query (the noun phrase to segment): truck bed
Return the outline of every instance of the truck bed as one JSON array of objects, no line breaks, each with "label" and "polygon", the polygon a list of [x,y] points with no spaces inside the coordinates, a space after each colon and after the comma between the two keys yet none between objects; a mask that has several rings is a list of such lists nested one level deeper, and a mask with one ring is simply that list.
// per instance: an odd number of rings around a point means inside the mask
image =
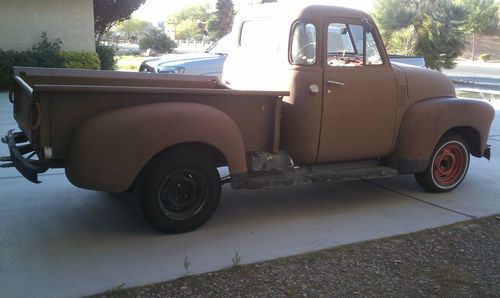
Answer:
[{"label": "truck bed", "polygon": [[[281,100],[282,96],[287,96],[288,92],[232,90],[218,81],[216,77],[167,75],[105,71],[75,70],[15,67],[16,82],[11,99],[14,103],[14,117],[38,154],[41,148],[50,147],[53,161],[64,161],[69,140],[76,127],[87,120],[99,114],[116,109],[138,105],[166,102],[188,102],[205,104],[220,110],[232,118],[240,130],[247,151],[264,151],[277,152],[279,143]],[[166,134],[169,128],[165,127]]]}]

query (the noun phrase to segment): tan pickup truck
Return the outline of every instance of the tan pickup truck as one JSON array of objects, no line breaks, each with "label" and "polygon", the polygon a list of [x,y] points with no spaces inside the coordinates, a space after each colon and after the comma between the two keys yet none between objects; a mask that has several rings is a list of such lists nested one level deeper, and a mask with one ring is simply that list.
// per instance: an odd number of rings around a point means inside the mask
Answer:
[{"label": "tan pickup truck", "polygon": [[[185,232],[198,228],[208,220],[218,205],[222,184],[229,182],[234,189],[257,188],[387,177],[402,174],[414,174],[418,183],[430,192],[448,192],[462,183],[469,166],[470,155],[489,158],[490,150],[486,143],[494,111],[488,103],[456,98],[453,84],[442,73],[421,68],[391,64],[373,20],[363,12],[338,7],[316,6],[283,9],[277,4],[263,4],[239,15],[233,28],[235,51],[228,57],[222,84],[214,77],[187,76],[15,67],[16,83],[9,96],[21,132],[10,132],[2,139],[10,148],[10,157],[2,157],[3,167],[14,166],[30,181],[38,183],[38,174],[52,168],[63,167],[70,182],[79,187],[110,192],[137,191],[140,209],[146,220],[159,230],[170,233]],[[230,176],[220,178],[218,167],[228,166]]]}]

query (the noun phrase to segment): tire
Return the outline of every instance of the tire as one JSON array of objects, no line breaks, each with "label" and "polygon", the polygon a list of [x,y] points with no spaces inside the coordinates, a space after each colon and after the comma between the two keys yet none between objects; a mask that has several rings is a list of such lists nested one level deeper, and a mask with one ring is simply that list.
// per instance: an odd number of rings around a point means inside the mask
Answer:
[{"label": "tire", "polygon": [[199,152],[188,149],[178,149],[162,152],[151,160],[142,171],[138,183],[138,189],[139,209],[146,221],[155,228],[164,233],[182,233],[194,230],[205,224],[213,214],[219,203],[221,191],[221,184],[219,175],[215,165],[210,158]]},{"label": "tire", "polygon": [[415,178],[419,185],[429,192],[437,193],[448,192],[458,187],[465,177],[470,163],[470,153],[468,143],[459,135],[455,133],[447,133],[441,138],[433,152],[428,166],[424,172],[415,174]]}]

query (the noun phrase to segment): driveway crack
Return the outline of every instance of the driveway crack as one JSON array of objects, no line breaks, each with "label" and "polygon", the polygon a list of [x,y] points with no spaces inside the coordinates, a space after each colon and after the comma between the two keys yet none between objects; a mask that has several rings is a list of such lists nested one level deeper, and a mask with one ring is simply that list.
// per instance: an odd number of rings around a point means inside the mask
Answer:
[{"label": "driveway crack", "polygon": [[369,180],[363,180],[366,182],[376,187],[395,193],[406,197],[420,202],[434,207],[460,215],[473,219],[475,219],[479,218],[479,217],[446,207],[433,203],[427,201],[413,196],[393,188],[387,186],[381,185],[373,181]]}]

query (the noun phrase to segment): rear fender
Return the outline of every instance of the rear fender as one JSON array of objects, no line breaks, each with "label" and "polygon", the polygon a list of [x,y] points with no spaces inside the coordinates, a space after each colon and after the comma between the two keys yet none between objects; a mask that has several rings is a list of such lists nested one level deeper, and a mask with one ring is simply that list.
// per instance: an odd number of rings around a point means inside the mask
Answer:
[{"label": "rear fender", "polygon": [[161,151],[178,144],[189,143],[203,143],[217,149],[225,156],[231,175],[247,173],[244,144],[240,131],[232,119],[226,114],[221,111],[209,106],[195,103],[156,103],[122,108],[101,114],[89,119],[77,127],[70,141],[66,163],[66,175],[73,184],[79,187],[91,189],[117,192],[124,191],[130,187],[145,164]]},{"label": "rear fender", "polygon": [[405,113],[398,136],[396,147],[392,155],[388,157],[387,161],[390,166],[397,168],[401,174],[416,173],[424,171],[427,166],[433,151],[440,138],[448,131],[453,131],[462,135],[467,141],[473,155],[480,158],[485,154],[487,140],[491,124],[494,117],[494,109],[487,103],[475,100],[459,99],[452,97],[445,97],[421,101],[411,106]]}]

